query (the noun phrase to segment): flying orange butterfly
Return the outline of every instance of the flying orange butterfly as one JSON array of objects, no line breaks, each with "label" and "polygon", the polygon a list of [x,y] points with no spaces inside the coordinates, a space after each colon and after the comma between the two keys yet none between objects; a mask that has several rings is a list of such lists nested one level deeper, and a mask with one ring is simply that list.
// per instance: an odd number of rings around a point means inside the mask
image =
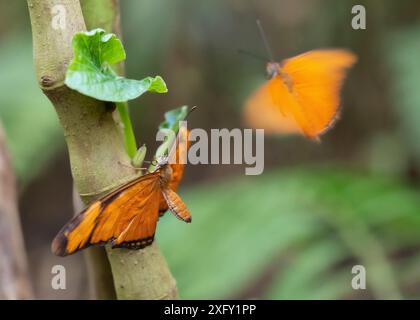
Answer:
[{"label": "flying orange butterfly", "polygon": [[[182,127],[179,132],[177,141],[168,156],[158,158],[155,170],[137,178],[91,204],[84,210],[67,223],[56,236],[52,243],[52,253],[61,256],[67,256],[92,245],[109,243],[115,248],[142,249],[153,242],[158,219],[169,209],[177,218],[186,222],[191,222],[191,216],[189,210],[175,191],[183,175],[183,166],[178,160],[187,150],[187,140],[188,130]],[[176,161],[172,161],[171,157],[177,157]]]},{"label": "flying orange butterfly", "polygon": [[[356,62],[357,58],[353,53],[343,49],[321,49],[307,52],[285,60],[280,63],[272,62],[267,63],[267,70],[270,80],[264,84],[246,101],[244,113],[245,120],[251,127],[264,129],[268,133],[288,134],[293,133],[302,133],[309,138],[317,140],[319,136],[331,128],[338,117],[340,101],[340,90],[348,69]],[[270,56],[271,54],[263,30],[257,20],[265,44]]]}]

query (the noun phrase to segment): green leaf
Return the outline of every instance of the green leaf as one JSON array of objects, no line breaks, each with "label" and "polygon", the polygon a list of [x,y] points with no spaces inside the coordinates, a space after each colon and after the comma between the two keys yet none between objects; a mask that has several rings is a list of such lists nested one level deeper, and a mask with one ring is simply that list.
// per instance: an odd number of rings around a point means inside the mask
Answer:
[{"label": "green leaf", "polygon": [[188,107],[186,106],[181,106],[181,107],[174,109],[171,110],[165,113],[164,117],[165,121],[162,122],[159,127],[160,130],[165,129],[170,129],[174,131],[178,131],[179,127],[179,122],[185,120],[185,119],[188,114]]},{"label": "green leaf", "polygon": [[147,152],[147,148],[145,144],[143,144],[136,152],[133,158],[132,159],[132,165],[137,168],[141,168]]},{"label": "green leaf", "polygon": [[[165,120],[159,125],[159,130],[166,134],[164,142],[159,146],[155,154],[155,159],[167,153],[174,140],[177,133],[179,129],[179,122],[185,120],[189,112],[187,106],[182,106],[180,107],[166,112],[164,116]],[[152,170],[155,169],[153,165],[149,168]]]},{"label": "green leaf", "polygon": [[65,84],[69,87],[83,94],[103,101],[122,102],[130,100],[138,97],[147,91],[159,93],[164,93],[168,91],[165,82],[160,76],[152,77],[147,77],[141,80],[127,79],[116,74],[111,67],[112,65],[125,60],[126,55],[121,41],[113,34],[106,34],[104,30],[100,29],[95,29],[88,32],[79,32],[74,35],[72,43],[74,53],[74,57],[69,66],[66,75]]}]

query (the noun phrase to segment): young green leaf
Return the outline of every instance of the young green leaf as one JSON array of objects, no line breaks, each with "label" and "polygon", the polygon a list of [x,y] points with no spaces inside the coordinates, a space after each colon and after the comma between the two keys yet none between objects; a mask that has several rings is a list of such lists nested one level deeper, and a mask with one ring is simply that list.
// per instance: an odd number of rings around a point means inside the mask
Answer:
[{"label": "young green leaf", "polygon": [[160,76],[152,77],[147,77],[141,80],[128,79],[117,75],[111,68],[112,65],[124,60],[126,56],[122,43],[114,34],[106,34],[104,30],[100,29],[95,29],[88,32],[79,32],[74,35],[72,43],[74,53],[74,57],[68,67],[66,75],[65,84],[69,87],[83,94],[103,101],[122,102],[130,100],[138,97],[147,91],[159,93],[164,93],[168,91],[165,82]]},{"label": "young green leaf", "polygon": [[189,111],[187,106],[181,106],[181,107],[174,109],[173,109],[169,111],[164,114],[165,121],[164,121],[160,124],[159,129],[170,129],[176,132],[179,128],[179,122],[184,120],[187,116]]},{"label": "young green leaf", "polygon": [[[189,112],[188,106],[182,106],[180,107],[169,111],[164,114],[165,119],[159,126],[159,130],[165,134],[165,139],[155,152],[155,159],[166,154],[169,152],[169,149],[174,141],[180,127],[180,121],[185,120],[192,108]],[[149,167],[149,171],[153,171],[155,169],[155,165],[153,164]]]},{"label": "young green leaf", "polygon": [[143,144],[136,152],[136,153],[132,159],[132,165],[136,168],[141,168],[147,152],[147,148],[145,144]]}]

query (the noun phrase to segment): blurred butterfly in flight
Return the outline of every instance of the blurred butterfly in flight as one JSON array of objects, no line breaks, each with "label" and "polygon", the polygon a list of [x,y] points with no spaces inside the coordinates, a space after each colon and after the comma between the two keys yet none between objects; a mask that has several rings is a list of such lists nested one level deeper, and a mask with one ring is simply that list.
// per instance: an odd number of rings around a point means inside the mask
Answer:
[{"label": "blurred butterfly in flight", "polygon": [[246,123],[252,127],[265,129],[265,133],[285,134],[301,133],[312,140],[319,140],[319,136],[326,132],[333,126],[339,115],[340,97],[340,91],[348,69],[358,60],[355,54],[343,49],[321,49],[309,51],[278,63],[273,61],[270,49],[260,23],[257,21],[265,45],[271,60],[267,65],[268,81],[249,97],[245,104],[244,115]]}]

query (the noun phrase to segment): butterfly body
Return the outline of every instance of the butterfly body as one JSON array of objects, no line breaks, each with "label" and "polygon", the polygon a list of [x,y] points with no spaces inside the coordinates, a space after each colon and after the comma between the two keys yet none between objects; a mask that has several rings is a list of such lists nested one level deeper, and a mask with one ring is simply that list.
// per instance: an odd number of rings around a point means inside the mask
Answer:
[{"label": "butterfly body", "polygon": [[160,215],[168,209],[178,218],[186,222],[191,222],[191,216],[189,210],[174,190],[179,182],[180,176],[175,185],[171,184],[175,173],[165,156],[157,159],[155,170],[135,179],[93,203],[67,223],[57,235],[53,241],[52,246],[53,253],[60,256],[66,256],[89,246],[110,243],[113,248],[141,249],[153,243],[157,222]]},{"label": "butterfly body", "polygon": [[288,88],[289,92],[292,92],[293,84],[292,78],[283,70],[281,64],[276,62],[268,62],[267,65],[266,69],[267,75],[270,80],[274,78],[278,77],[283,81],[284,85]]},{"label": "butterfly body", "polygon": [[254,128],[263,128],[267,133],[284,134],[301,133],[311,139],[317,140],[319,136],[331,128],[338,116],[340,103],[339,93],[346,74],[345,71],[356,62],[356,56],[347,50],[339,49],[323,49],[310,51],[283,61],[281,63],[271,62],[267,63],[267,72],[269,80],[258,89],[247,101],[245,105],[245,121]]},{"label": "butterfly body", "polygon": [[269,79],[273,79],[272,78],[281,74],[281,68],[279,63],[275,62],[268,62],[266,66],[266,71]]}]

